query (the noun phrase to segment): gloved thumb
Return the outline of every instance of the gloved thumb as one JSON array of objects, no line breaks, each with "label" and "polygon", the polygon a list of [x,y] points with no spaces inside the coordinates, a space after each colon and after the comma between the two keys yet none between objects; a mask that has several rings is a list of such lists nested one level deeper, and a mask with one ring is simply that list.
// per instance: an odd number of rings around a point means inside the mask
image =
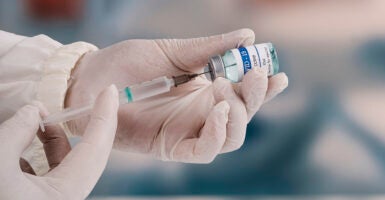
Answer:
[{"label": "gloved thumb", "polygon": [[0,148],[3,148],[0,152],[5,153],[9,156],[9,155],[13,155],[17,165],[19,163],[19,159],[23,151],[27,148],[34,138],[38,129],[40,120],[39,108],[31,105],[26,105],[17,111],[15,115],[0,125]]},{"label": "gloved thumb", "polygon": [[228,33],[208,37],[204,37],[188,39],[166,40],[155,40],[159,46],[173,63],[182,70],[190,72],[199,72],[203,66],[207,64],[209,57],[220,54],[222,54],[227,50],[241,46],[245,46],[253,44],[255,39],[255,33],[250,29],[242,29]]},{"label": "gloved thumb", "polygon": [[47,174],[47,176],[61,179],[60,190],[74,197],[68,199],[84,199],[90,192],[101,175],[106,165],[112,146],[117,126],[117,114],[119,103],[117,87],[113,85],[103,91],[96,100],[91,118],[86,129],[81,142],[75,146],[71,152],[67,155],[59,165]]}]

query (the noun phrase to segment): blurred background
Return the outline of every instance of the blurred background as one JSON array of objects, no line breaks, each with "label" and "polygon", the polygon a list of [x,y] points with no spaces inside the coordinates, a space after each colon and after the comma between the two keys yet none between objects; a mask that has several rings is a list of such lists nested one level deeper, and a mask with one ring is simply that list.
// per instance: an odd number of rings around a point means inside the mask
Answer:
[{"label": "blurred background", "polygon": [[184,38],[204,36],[226,32],[241,28],[252,28],[256,34],[256,43],[271,41],[276,46],[281,68],[289,76],[289,87],[286,91],[260,110],[248,126],[245,144],[238,151],[218,156],[213,163],[207,165],[187,164],[157,161],[146,157],[125,152],[113,151],[108,166],[90,197],[120,196],[229,195],[340,195],[385,194],[385,1],[381,0],[317,0],[157,0],[140,1],[128,0],[0,0],[0,29],[22,35],[30,36],[45,34],[64,44],[80,41],[87,41],[102,48],[122,40],[137,38]]}]

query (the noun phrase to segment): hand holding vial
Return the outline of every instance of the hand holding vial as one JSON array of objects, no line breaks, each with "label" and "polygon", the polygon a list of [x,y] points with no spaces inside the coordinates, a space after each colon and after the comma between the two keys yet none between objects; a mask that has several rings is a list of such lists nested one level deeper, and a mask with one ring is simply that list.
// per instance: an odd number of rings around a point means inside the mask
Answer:
[{"label": "hand holding vial", "polygon": [[[247,124],[263,103],[273,98],[287,87],[288,81],[285,73],[279,73],[268,78],[268,69],[264,67],[259,68],[255,67],[245,73],[241,83],[233,83],[229,80],[220,77],[211,82],[203,75],[197,77],[193,80],[178,87],[172,88],[170,92],[119,107],[117,135],[114,144],[116,148],[138,153],[149,154],[158,159],[194,163],[210,163],[218,154],[236,150],[243,144],[245,136]],[[119,88],[136,84],[163,76],[170,77],[183,74],[203,73],[210,57],[217,55],[224,55],[226,51],[231,49],[250,46],[254,43],[254,33],[248,29],[244,29],[221,35],[191,39],[171,40],[128,40],[97,51],[86,54],[80,61],[72,75],[74,77],[70,84],[66,99],[66,107],[75,107],[92,103],[101,89],[113,83]],[[89,118],[82,118],[66,123],[73,133],[81,135],[84,131]]]}]

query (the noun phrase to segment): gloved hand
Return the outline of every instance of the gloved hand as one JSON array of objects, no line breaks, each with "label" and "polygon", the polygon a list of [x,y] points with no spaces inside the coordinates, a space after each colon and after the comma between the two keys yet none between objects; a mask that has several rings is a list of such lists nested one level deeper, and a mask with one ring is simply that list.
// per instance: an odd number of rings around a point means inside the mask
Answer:
[{"label": "gloved hand", "polygon": [[[113,142],[117,124],[118,97],[116,87],[112,86],[102,92],[97,99],[94,108],[92,116],[81,141],[70,152],[70,147],[65,135],[58,126],[46,127],[46,132],[37,134],[44,144],[44,148],[51,170],[43,176],[33,176],[33,171],[25,160],[21,159],[19,164],[19,159],[22,153],[29,145],[34,137],[39,126],[40,116],[38,107],[29,105],[22,108],[11,118],[0,125],[0,156],[2,160],[0,167],[0,199],[78,199],[85,199],[95,185],[106,165]],[[40,110],[41,114],[44,115],[44,110]]]},{"label": "gloved hand", "polygon": [[[284,72],[267,79],[267,69],[255,69],[248,72],[240,84],[232,84],[229,80],[218,78],[212,83],[202,76],[186,84],[173,89],[170,93],[161,95],[131,104],[120,106],[118,117],[118,127],[114,146],[119,149],[146,154],[150,154],[159,159],[195,163],[209,163],[220,153],[233,151],[241,147],[244,142],[247,124],[263,103],[271,99],[286,88],[288,84],[288,80]],[[66,106],[71,107],[91,103],[99,91],[107,85],[114,83],[120,88],[166,75],[169,77],[185,73],[202,72],[210,56],[222,54],[227,50],[241,46],[253,45],[255,36],[252,30],[243,29],[226,34],[209,37],[190,39],[134,40],[128,40],[97,51],[86,54],[79,62],[73,74],[66,100]],[[88,119],[84,118],[68,123],[70,130],[76,134],[81,134]]]}]

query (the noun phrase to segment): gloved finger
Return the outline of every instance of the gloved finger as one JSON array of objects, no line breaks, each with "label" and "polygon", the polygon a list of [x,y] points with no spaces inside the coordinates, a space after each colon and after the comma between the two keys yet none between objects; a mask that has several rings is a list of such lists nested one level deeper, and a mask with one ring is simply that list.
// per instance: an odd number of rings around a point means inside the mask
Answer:
[{"label": "gloved finger", "polygon": [[268,85],[268,87],[264,102],[265,103],[271,100],[285,89],[287,88],[288,84],[288,78],[285,73],[279,73],[269,78]]},{"label": "gloved finger", "polygon": [[15,161],[15,164],[19,165],[19,159],[22,153],[30,144],[34,138],[39,126],[39,123],[41,119],[39,112],[39,109],[35,106],[30,105],[26,105],[17,111],[15,115],[0,125],[0,145],[3,150],[0,152],[4,153],[9,157],[10,155],[14,157]]},{"label": "gloved finger", "polygon": [[37,134],[38,137],[43,144],[43,146],[47,159],[50,169],[52,169],[56,167],[64,158],[70,151],[71,147],[67,137],[61,127],[57,125],[53,125],[55,126],[46,126],[45,128],[45,132],[43,132],[39,130]]},{"label": "gloved finger", "polygon": [[[62,161],[58,166],[49,172],[46,176],[54,178],[54,180],[59,180],[59,183],[54,183],[66,194],[73,195],[71,199],[84,199],[90,192],[96,183],[105,167],[111,150],[117,126],[117,113],[119,104],[118,97],[118,93],[116,86],[112,85],[106,89],[97,97],[91,117],[82,139]],[[51,181],[53,179],[47,179]]]},{"label": "gloved finger", "polygon": [[247,121],[251,121],[250,120],[253,116],[260,108],[264,101],[268,86],[267,68],[253,68],[252,70],[248,71],[242,81],[240,91],[241,89],[241,96],[246,106],[247,114]]},{"label": "gloved finger", "polygon": [[237,94],[233,91],[232,85],[230,81],[222,78],[217,78],[213,84],[213,89],[214,97],[217,102],[225,100],[230,106],[230,109],[228,119],[226,139],[221,151],[223,153],[233,151],[239,149],[242,145],[244,141],[246,132],[247,120],[247,114],[245,106],[243,102]]},{"label": "gloved finger", "polygon": [[226,125],[227,125],[229,109],[230,109],[229,105],[226,101],[222,101],[215,105],[209,114],[202,129],[201,129],[199,138],[185,139],[178,144],[174,151],[172,160],[183,162],[204,163],[209,163],[213,161],[217,154],[219,154],[225,141],[226,137]]},{"label": "gloved finger", "polygon": [[[45,152],[50,169],[55,168],[64,158],[70,151],[71,149],[68,139],[63,130],[59,125],[55,125],[51,126],[45,126],[45,132],[43,132],[39,129],[37,133],[39,140],[43,143],[43,147]],[[44,117],[48,115],[49,113],[45,106],[41,102],[35,101],[32,104],[36,106],[40,109],[41,116]]]},{"label": "gloved finger", "polygon": [[220,54],[222,54],[227,50],[241,46],[245,46],[253,44],[255,39],[255,35],[253,31],[249,29],[241,29],[230,33],[206,37],[188,39],[166,40],[155,40],[158,45],[172,62],[178,67],[183,70],[189,72],[199,72],[203,66],[207,64],[209,57]]},{"label": "gloved finger", "polygon": [[33,174],[31,175],[36,175],[36,174],[32,167],[25,159],[21,157],[19,160],[19,164],[22,171],[26,173]]}]

